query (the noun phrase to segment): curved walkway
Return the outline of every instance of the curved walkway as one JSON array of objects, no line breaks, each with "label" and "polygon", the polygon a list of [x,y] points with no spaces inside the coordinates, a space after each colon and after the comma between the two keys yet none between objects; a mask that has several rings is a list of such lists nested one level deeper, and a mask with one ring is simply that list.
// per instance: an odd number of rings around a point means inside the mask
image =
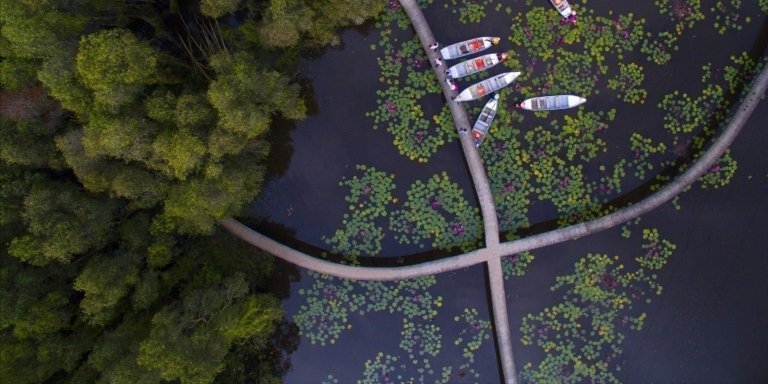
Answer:
[{"label": "curved walkway", "polygon": [[[226,218],[221,221],[221,225],[240,238],[280,258],[307,269],[339,277],[358,280],[397,280],[435,274],[459,269],[486,262],[488,267],[496,334],[505,381],[511,384],[517,384],[501,269],[501,257],[582,237],[608,229],[638,217],[664,204],[686,189],[715,164],[742,129],[768,88],[768,58],[764,57],[762,70],[751,86],[749,92],[718,139],[686,172],[660,190],[637,203],[597,219],[500,244],[497,218],[490,188],[478,151],[469,135],[460,135],[462,146],[480,203],[484,226],[486,247],[464,254],[445,259],[409,266],[381,268],[343,265],[322,260],[288,247],[254,231],[233,218]],[[427,47],[436,41],[421,11],[413,0],[400,0],[414,27],[432,64],[437,55]],[[469,131],[470,124],[463,106],[448,102],[456,127],[464,127]],[[435,70],[447,100],[456,95],[445,84],[443,66]]]}]

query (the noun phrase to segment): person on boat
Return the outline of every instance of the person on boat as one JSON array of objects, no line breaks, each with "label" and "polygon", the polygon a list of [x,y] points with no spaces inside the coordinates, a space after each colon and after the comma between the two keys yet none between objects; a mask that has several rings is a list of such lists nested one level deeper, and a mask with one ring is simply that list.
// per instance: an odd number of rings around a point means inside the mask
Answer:
[{"label": "person on boat", "polygon": [[500,41],[500,38],[498,37],[492,37],[494,38],[486,39],[484,40],[486,41],[490,41],[493,45],[497,45]]},{"label": "person on boat", "polygon": [[497,54],[497,58],[500,62],[505,61],[508,57],[506,53],[499,53],[501,54]]},{"label": "person on boat", "polygon": [[437,51],[438,46],[439,48],[439,44],[438,42],[434,42],[433,44],[428,47],[433,51]]}]

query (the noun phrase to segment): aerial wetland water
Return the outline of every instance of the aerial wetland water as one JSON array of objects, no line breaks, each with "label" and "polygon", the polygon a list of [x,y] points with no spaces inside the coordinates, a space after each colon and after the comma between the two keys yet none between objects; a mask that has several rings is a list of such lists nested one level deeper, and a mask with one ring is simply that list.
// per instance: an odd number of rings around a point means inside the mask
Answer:
[{"label": "aerial wetland water", "polygon": [[[524,73],[501,93],[501,108],[480,151],[491,184],[503,238],[509,240],[594,218],[645,197],[686,168],[717,134],[764,57],[768,26],[766,1],[738,1],[574,2],[578,22],[565,23],[547,1],[420,1],[434,35],[442,45],[476,36],[501,36],[503,41],[488,52],[508,52],[510,61],[457,82],[462,89],[490,75],[512,70]],[[504,265],[515,361],[522,382],[768,382],[764,359],[768,354],[768,292],[765,235],[768,231],[768,111],[763,101],[726,156],[687,192],[656,211],[613,230],[528,253],[505,256]],[[377,23],[342,33],[343,46],[306,61],[302,69],[314,104],[311,117],[277,135],[274,158],[283,160],[254,206],[251,224],[260,231],[314,255],[349,263],[398,265],[459,254],[482,246],[482,220],[457,135],[431,67],[398,2],[391,2]],[[354,282],[319,275],[284,264],[285,275],[291,278],[283,303],[302,333],[286,383],[497,382],[501,381],[484,266],[419,279],[388,283]],[[544,94],[576,94],[589,100],[578,108],[553,112],[526,112],[513,107],[518,100]],[[486,99],[464,104],[473,122]]]}]

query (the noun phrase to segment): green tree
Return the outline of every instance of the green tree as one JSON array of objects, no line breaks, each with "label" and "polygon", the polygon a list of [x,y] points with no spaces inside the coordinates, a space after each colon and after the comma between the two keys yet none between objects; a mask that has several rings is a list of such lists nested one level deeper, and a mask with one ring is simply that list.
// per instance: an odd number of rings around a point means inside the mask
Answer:
[{"label": "green tree", "polygon": [[201,13],[207,16],[214,18],[218,18],[227,14],[233,12],[237,10],[241,0],[201,0],[200,5]]},{"label": "green tree", "polygon": [[104,247],[113,237],[113,220],[119,206],[116,202],[105,200],[81,190],[71,183],[48,181],[35,186],[24,201],[23,218],[27,226],[27,234],[11,240],[9,253],[13,256],[35,265],[46,265],[52,261],[67,262],[77,255]]},{"label": "green tree", "polygon": [[277,300],[271,296],[248,294],[248,285],[241,273],[204,288],[192,290],[183,298],[182,302],[165,307],[154,316],[149,337],[141,343],[138,358],[139,365],[161,372],[161,377],[166,380],[179,380],[183,383],[210,383],[224,367],[224,359],[233,343],[241,342],[258,335],[270,335],[276,328],[276,324],[284,316]]}]

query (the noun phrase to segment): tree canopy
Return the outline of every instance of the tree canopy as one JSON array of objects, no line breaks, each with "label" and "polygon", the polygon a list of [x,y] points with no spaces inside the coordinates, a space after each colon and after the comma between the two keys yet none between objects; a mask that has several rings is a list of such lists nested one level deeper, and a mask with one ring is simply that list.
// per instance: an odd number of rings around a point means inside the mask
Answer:
[{"label": "tree canopy", "polygon": [[13,383],[67,382],[142,383],[278,382],[287,365],[282,361],[296,346],[296,333],[268,285],[273,269],[273,259],[223,232],[216,223],[223,217],[242,214],[262,189],[269,151],[266,137],[276,116],[294,120],[304,119],[307,110],[297,76],[297,53],[335,42],[337,28],[360,23],[383,8],[383,1],[349,0],[336,2],[227,0],[127,2],[110,0],[42,1],[3,1],[0,23],[0,205],[0,378]]}]

